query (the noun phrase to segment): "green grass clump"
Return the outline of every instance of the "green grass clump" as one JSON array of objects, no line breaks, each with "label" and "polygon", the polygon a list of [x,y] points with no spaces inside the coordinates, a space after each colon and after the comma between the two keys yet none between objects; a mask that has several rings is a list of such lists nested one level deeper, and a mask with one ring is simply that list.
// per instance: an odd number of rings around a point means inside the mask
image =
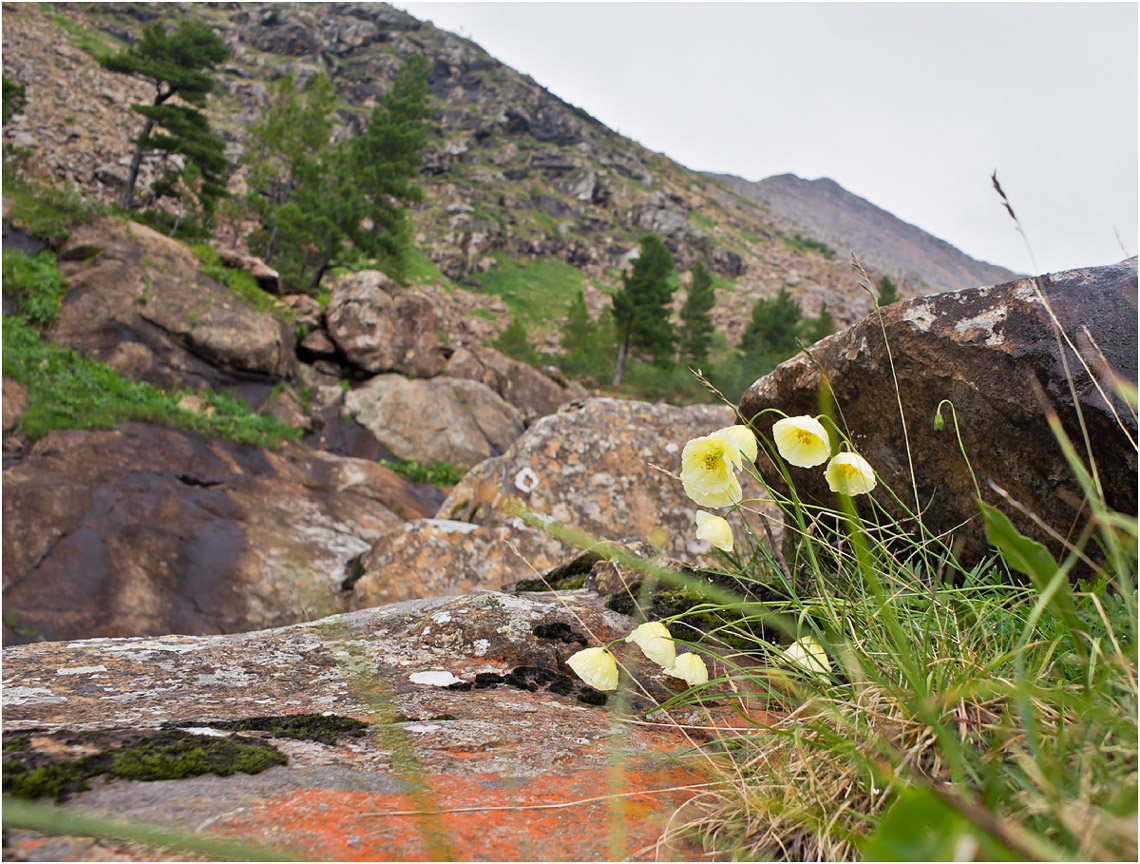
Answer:
[{"label": "green grass clump", "polygon": [[52,19],[55,24],[67,33],[72,45],[97,60],[102,57],[113,54],[126,47],[122,41],[98,29],[85,25],[59,14],[52,14]]},{"label": "green grass clump", "polygon": [[430,465],[423,465],[412,459],[402,459],[397,461],[389,460],[380,460],[379,464],[393,471],[406,479],[419,483],[423,483],[436,486],[454,486],[466,475],[467,469],[451,465],[443,460],[438,460]]},{"label": "green grass clump", "polygon": [[521,317],[538,326],[550,323],[563,315],[568,305],[582,287],[583,275],[578,269],[558,259],[553,259],[520,265],[504,257],[499,257],[500,268],[473,277],[484,292],[499,295],[515,316]]},{"label": "green grass clump", "polygon": [[56,249],[63,244],[75,226],[110,211],[85,199],[75,188],[51,181],[39,181],[28,177],[10,164],[3,167],[4,197],[10,200],[9,218],[14,225],[30,235],[45,240]]},{"label": "green grass clump", "polygon": [[792,238],[781,234],[781,238],[785,244],[791,248],[804,253],[817,252],[830,261],[835,259],[835,250],[823,242],[810,238],[805,238],[797,232]]},{"label": "green grass clump", "polygon": [[277,448],[283,441],[300,437],[301,430],[290,428],[273,415],[257,415],[235,397],[208,391],[198,394],[212,410],[210,416],[178,408],[178,402],[191,391],[167,391],[144,382],[133,382],[99,362],[44,342],[25,320],[16,316],[3,316],[3,374],[28,387],[29,403],[17,428],[34,441],[54,429],[103,429],[127,421],[147,422],[260,447]]},{"label": "green grass clump", "polygon": [[3,251],[3,284],[5,292],[15,298],[18,312],[36,327],[44,327],[57,319],[60,303],[67,290],[65,281],[58,271],[54,253],[45,249],[32,258],[18,250],[7,249]]},{"label": "green grass clump", "polygon": [[200,270],[202,274],[225,286],[231,294],[255,311],[264,314],[270,314],[279,320],[289,324],[296,324],[297,317],[294,311],[280,305],[275,297],[262,289],[253,275],[249,271],[239,268],[230,268],[223,265],[216,250],[207,244],[195,244],[190,247],[202,263]]}]

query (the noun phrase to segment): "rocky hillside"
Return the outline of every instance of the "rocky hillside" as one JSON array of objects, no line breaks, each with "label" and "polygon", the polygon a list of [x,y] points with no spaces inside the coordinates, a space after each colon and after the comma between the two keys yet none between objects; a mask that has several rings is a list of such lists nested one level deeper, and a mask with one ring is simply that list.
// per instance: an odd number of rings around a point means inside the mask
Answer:
[{"label": "rocky hillside", "polygon": [[[868,310],[869,296],[857,288],[846,251],[824,239],[804,246],[791,235],[805,230],[773,215],[767,205],[710,176],[696,173],[619,135],[487,54],[476,44],[384,5],[134,4],[7,4],[3,31],[5,75],[27,86],[28,105],[5,129],[7,142],[21,147],[25,162],[112,200],[123,180],[129,155],[127,137],[142,125],[128,105],[147,96],[147,84],[103,71],[92,57],[130,44],[146,21],[161,15],[172,21],[191,14],[205,19],[221,33],[233,55],[220,72],[221,89],[211,100],[211,114],[235,162],[242,152],[245,132],[265,103],[267,84],[291,69],[299,78],[325,71],[342,99],[339,134],[352,134],[405,59],[417,53],[429,57],[437,127],[420,179],[426,194],[416,213],[420,259],[415,281],[440,287],[460,308],[486,319],[485,335],[494,335],[516,312],[529,320],[533,330],[552,332],[570,299],[581,286],[593,311],[599,310],[644,233],[654,231],[665,239],[681,272],[702,257],[719,278],[715,321],[730,345],[738,339],[753,301],[787,287],[811,316],[825,300],[841,326]],[[927,284],[904,278],[903,298],[940,286],[924,275]],[[242,192],[242,170],[230,176],[231,192]],[[871,278],[899,270],[892,258],[881,273],[872,266]],[[232,232],[223,224],[218,235],[228,243]],[[498,294],[503,302],[485,304],[486,294]]]},{"label": "rocky hillside", "polygon": [[769,205],[773,218],[798,224],[802,232],[821,239],[845,254],[854,251],[863,264],[885,272],[898,282],[917,282],[927,291],[955,291],[970,287],[1002,283],[1017,277],[1012,271],[971,258],[953,246],[900,219],[847,190],[829,178],[805,180],[792,174],[777,175],[754,183],[731,175],[715,174],[713,176],[732,188]]}]

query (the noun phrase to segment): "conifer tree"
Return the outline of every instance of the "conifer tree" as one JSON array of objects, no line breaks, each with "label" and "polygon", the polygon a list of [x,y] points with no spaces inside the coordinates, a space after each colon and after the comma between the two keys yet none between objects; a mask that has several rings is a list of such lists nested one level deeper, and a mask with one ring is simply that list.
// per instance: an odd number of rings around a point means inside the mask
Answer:
[{"label": "conifer tree", "polygon": [[682,327],[680,342],[680,351],[682,358],[692,365],[698,367],[707,363],[714,327],[710,313],[715,303],[712,276],[701,261],[697,261],[691,271],[692,279],[688,294],[680,312]]},{"label": "conifer tree", "polygon": [[613,315],[620,341],[613,385],[620,386],[623,376],[630,349],[642,349],[649,353],[658,365],[666,366],[670,364],[676,342],[675,330],[669,318],[673,289],[669,282],[673,266],[672,258],[661,239],[655,235],[648,235],[642,239],[639,257],[634,261],[632,270],[623,276],[623,285],[614,296],[612,302]]},{"label": "conifer tree", "polygon": [[561,347],[568,352],[578,351],[587,349],[596,334],[596,326],[589,313],[584,297],[584,292],[580,289],[575,298],[570,304],[560,340]]},{"label": "conifer tree", "polygon": [[[155,85],[155,96],[151,105],[136,104],[131,107],[147,119],[142,133],[133,140],[136,145],[120,201],[122,209],[129,209],[144,151],[155,150],[183,154],[196,165],[201,174],[200,198],[207,207],[225,192],[223,175],[226,165],[223,143],[210,133],[207,117],[198,110],[205,106],[207,94],[212,91],[216,81],[210,73],[216,64],[228,58],[230,51],[206,23],[187,19],[169,34],[161,21],[153,21],[145,25],[137,44],[117,54],[101,58],[99,63],[109,71],[142,77]],[[166,104],[176,94],[183,104]],[[166,131],[155,134],[156,127]]]},{"label": "conifer tree", "polygon": [[536,365],[538,361],[538,355],[529,341],[527,329],[521,319],[515,316],[510,323],[491,344],[493,348],[508,357],[532,365]]},{"label": "conifer tree", "polygon": [[774,298],[757,300],[753,307],[750,321],[742,335],[740,349],[747,368],[752,374],[762,374],[795,354],[798,348],[795,340],[802,313],[798,303],[784,287]]},{"label": "conifer tree", "polygon": [[817,318],[804,320],[804,331],[803,335],[805,343],[813,343],[835,332],[836,328],[834,319],[827,307],[826,300],[821,305],[819,314]]},{"label": "conifer tree", "polygon": [[887,276],[883,276],[877,284],[878,292],[878,306],[885,306],[897,301],[899,299],[896,287],[893,281]]}]

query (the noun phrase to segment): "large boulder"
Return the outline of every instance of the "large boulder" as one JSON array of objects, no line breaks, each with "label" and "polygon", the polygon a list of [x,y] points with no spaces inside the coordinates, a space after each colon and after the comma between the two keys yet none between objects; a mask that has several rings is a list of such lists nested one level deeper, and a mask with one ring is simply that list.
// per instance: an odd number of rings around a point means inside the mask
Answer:
[{"label": "large boulder", "polygon": [[273,381],[290,373],[294,359],[294,328],[250,307],[198,271],[198,261],[189,249],[145,226],[102,218],[75,228],[60,253],[60,271],[67,280],[68,292],[48,336],[57,344],[95,357],[128,377],[169,388],[223,386],[258,380]]},{"label": "large boulder", "polygon": [[[204,839],[251,842],[280,851],[271,857],[310,860],[615,860],[696,859],[702,852],[694,843],[657,843],[678,808],[707,788],[707,768],[677,759],[715,725],[757,729],[737,714],[742,698],[654,711],[652,723],[617,723],[602,694],[585,687],[564,664],[572,652],[626,635],[633,621],[603,608],[601,598],[583,591],[518,597],[492,593],[420,600],[270,631],[227,636],[102,639],[11,647],[3,649],[5,783],[23,778],[28,768],[75,761],[87,753],[139,752],[158,778],[179,748],[199,747],[200,763],[217,749],[243,750],[271,766],[255,774],[229,761],[218,768],[229,776],[176,774],[160,783],[102,775],[67,789],[60,816],[100,813],[193,831]],[[4,834],[5,860],[149,860],[168,851],[75,837],[47,837],[13,827]],[[631,711],[651,711],[673,694],[660,671],[629,644],[616,649],[640,686],[630,688]],[[621,813],[620,838],[604,830],[616,811]]]},{"label": "large boulder", "polygon": [[400,372],[419,377],[432,377],[442,370],[444,362],[439,346],[439,323],[434,306],[426,297],[403,289],[383,273],[376,271],[364,271],[345,275],[334,284],[326,316],[328,334],[350,363],[370,373]]},{"label": "large boulder", "polygon": [[[810,359],[800,354],[755,383],[742,397],[739,413],[748,419],[774,408],[791,415],[818,413],[821,375],[831,386],[840,419],[858,450],[912,511],[921,509],[926,527],[936,533],[953,531],[964,561],[977,561],[988,549],[975,500],[976,490],[960,451],[950,408],[942,409],[947,426],[939,433],[932,427],[937,408],[944,399],[954,403],[963,446],[986,501],[1004,510],[1021,530],[1056,549],[1057,543],[993,491],[991,481],[1065,537],[1079,524],[1078,509],[1084,496],[1046,420],[1045,407],[1058,415],[1073,445],[1085,456],[1084,440],[1073,399],[1077,395],[1107,501],[1119,511],[1137,514],[1136,418],[1113,392],[1103,369],[1105,363],[1128,381],[1137,381],[1137,271],[1134,259],[1114,266],[1088,268],[892,304],[842,332],[813,345]],[[800,494],[827,504],[833,501],[820,470],[791,469]],[[1071,347],[1060,349],[1048,308],[1094,372],[1091,376]],[[899,512],[882,488],[875,496],[891,513]],[[768,414],[755,422],[767,434],[777,415]],[[760,465],[774,485],[781,482],[770,464]],[[905,435],[899,412],[899,400],[906,422]]]},{"label": "large boulder", "polygon": [[345,395],[345,405],[352,416],[375,436],[379,442],[400,458],[414,459],[422,464],[431,464],[440,460],[466,469],[505,451],[524,429],[519,412],[481,382],[443,376],[427,380],[406,378],[393,374],[377,376]]},{"label": "large boulder", "polygon": [[115,431],[54,431],[38,441],[24,458],[3,471],[4,643],[108,636],[227,633],[281,625],[344,608],[340,586],[354,575],[354,560],[367,553],[378,538],[406,520],[431,515],[440,499],[373,462],[324,455],[292,442],[274,452],[141,424],[125,424]]},{"label": "large boulder", "polygon": [[445,371],[447,376],[478,381],[488,386],[516,408],[528,426],[540,417],[553,413],[564,403],[584,396],[585,392],[580,385],[563,386],[530,365],[506,357],[493,349],[476,347],[468,348],[459,347],[449,359]]},{"label": "large boulder", "polygon": [[[726,407],[704,406],[684,407],[603,398],[571,403],[555,414],[539,419],[503,456],[487,460],[468,473],[442,505],[436,518],[393,529],[378,540],[369,556],[362,560],[363,575],[354,587],[354,606],[428,595],[434,591],[500,587],[551,569],[575,556],[579,550],[523,523],[512,508],[515,503],[604,540],[641,539],[681,562],[700,563],[711,550],[694,536],[696,506],[684,493],[675,473],[680,471],[680,452],[687,440],[733,424],[734,411]],[[779,519],[768,505],[750,504],[768,517],[774,536],[780,533]],[[746,497],[759,497],[762,490],[742,477]],[[743,529],[734,515],[736,537],[743,541]],[[764,529],[754,517],[753,526],[762,536]]]}]

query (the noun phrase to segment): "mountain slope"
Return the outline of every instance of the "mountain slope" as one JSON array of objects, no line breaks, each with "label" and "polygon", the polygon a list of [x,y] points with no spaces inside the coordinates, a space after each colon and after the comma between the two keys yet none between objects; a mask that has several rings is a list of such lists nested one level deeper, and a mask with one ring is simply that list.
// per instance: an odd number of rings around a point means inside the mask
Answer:
[{"label": "mountain slope", "polygon": [[847,190],[829,178],[806,180],[791,174],[778,175],[754,182],[730,175],[712,174],[739,192],[770,204],[773,215],[786,217],[845,254],[854,251],[864,265],[886,272],[897,282],[916,280],[932,291],[952,291],[975,286],[1004,283],[1018,275],[1002,267],[975,260],[951,245],[906,222]]},{"label": "mountain slope", "polygon": [[[701,258],[718,277],[714,321],[730,345],[739,339],[753,302],[787,287],[809,316],[825,301],[841,327],[864,315],[871,306],[844,252],[794,240],[803,229],[715,178],[688,169],[621,136],[464,39],[383,4],[226,4],[19,4],[4,9],[4,69],[9,78],[27,84],[28,106],[4,128],[8,140],[25,148],[26,163],[113,201],[141,119],[128,105],[149,99],[147,84],[102,70],[90,55],[130,44],[147,20],[200,17],[216,28],[234,55],[219,70],[220,88],[210,101],[210,118],[226,139],[229,158],[239,159],[246,132],[265,104],[268,83],[290,70],[299,79],[326,72],[341,98],[336,135],[355,135],[405,59],[417,53],[429,58],[437,127],[419,180],[426,194],[414,212],[420,256],[414,281],[436,285],[501,329],[510,320],[502,305],[487,307],[487,293],[497,294],[554,348],[557,324],[580,286],[594,314],[606,303],[646,232],[659,233],[673,254],[684,286],[688,267]],[[219,226],[220,241],[243,236],[250,226],[237,222]],[[245,170],[239,167],[230,176],[230,191],[241,196]],[[930,289],[905,279],[899,291],[904,298]],[[880,271],[868,260],[872,280],[895,269]]]}]

